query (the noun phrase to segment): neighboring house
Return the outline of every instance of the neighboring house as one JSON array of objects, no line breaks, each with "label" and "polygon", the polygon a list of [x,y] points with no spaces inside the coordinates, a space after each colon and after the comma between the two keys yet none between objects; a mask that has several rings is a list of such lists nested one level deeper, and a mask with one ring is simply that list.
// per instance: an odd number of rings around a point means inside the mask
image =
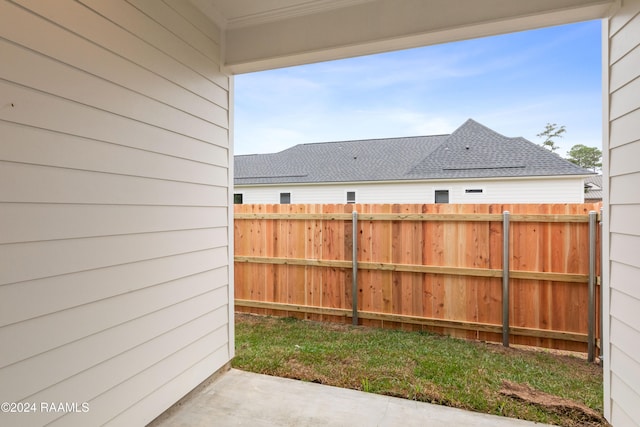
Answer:
[{"label": "neighboring house", "polygon": [[229,365],[234,355],[233,296],[233,119],[233,74],[262,70],[603,18],[603,280],[604,413],[614,426],[640,426],[640,226],[640,66],[640,0],[436,1],[410,0],[283,0],[261,1],[209,0],[121,0],[0,1],[0,344],[0,402],[89,403],[89,412],[0,413],[0,425],[86,426],[90,425],[143,426],[195,387]]},{"label": "neighboring house", "polygon": [[585,186],[584,184],[585,192],[585,202],[601,202],[603,197],[602,190],[602,175],[595,175],[585,178]]},{"label": "neighboring house", "polygon": [[235,157],[235,203],[582,203],[584,199],[584,179],[592,173],[521,137],[508,138],[470,119],[449,135],[423,136],[305,144],[301,144],[275,154],[241,155]]}]

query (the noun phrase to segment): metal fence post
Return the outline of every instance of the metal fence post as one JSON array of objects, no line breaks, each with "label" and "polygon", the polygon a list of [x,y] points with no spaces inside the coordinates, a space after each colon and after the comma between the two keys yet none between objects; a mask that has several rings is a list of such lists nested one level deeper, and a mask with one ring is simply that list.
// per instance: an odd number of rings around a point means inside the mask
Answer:
[{"label": "metal fence post", "polygon": [[352,213],[352,325],[358,325],[358,293],[357,284],[358,262],[358,245],[357,241],[358,237],[358,215],[355,209]]},{"label": "metal fence post", "polygon": [[589,267],[588,290],[588,361],[592,363],[595,359],[595,290],[596,268],[596,228],[597,212],[593,211],[589,211]]},{"label": "metal fence post", "polygon": [[600,289],[599,320],[600,342],[599,360],[602,366],[604,358],[603,355],[603,346],[602,342],[603,336],[603,308],[604,286],[604,279],[603,275],[604,263],[604,257],[602,247],[603,249],[604,236],[603,232],[604,212],[603,208],[600,208],[599,234],[600,242],[600,249],[599,253],[600,261]]},{"label": "metal fence post", "polygon": [[510,211],[503,211],[503,271],[502,294],[502,302],[503,342],[503,346],[508,347],[509,345],[509,267],[509,260],[510,256],[509,251],[509,225]]}]

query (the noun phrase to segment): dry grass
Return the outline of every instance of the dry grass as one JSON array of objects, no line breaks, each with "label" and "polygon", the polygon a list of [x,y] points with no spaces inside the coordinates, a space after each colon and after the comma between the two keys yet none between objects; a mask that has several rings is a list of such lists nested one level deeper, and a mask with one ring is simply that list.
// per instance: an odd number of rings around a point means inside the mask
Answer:
[{"label": "dry grass", "polygon": [[565,426],[593,426],[606,425],[604,421],[584,416],[578,412],[541,404],[501,393],[505,381],[569,401],[602,414],[602,371],[599,366],[587,362],[582,358],[542,351],[532,351],[444,337],[425,333],[388,330],[240,314],[236,316],[236,356],[232,366],[244,370],[445,405],[475,411]]}]

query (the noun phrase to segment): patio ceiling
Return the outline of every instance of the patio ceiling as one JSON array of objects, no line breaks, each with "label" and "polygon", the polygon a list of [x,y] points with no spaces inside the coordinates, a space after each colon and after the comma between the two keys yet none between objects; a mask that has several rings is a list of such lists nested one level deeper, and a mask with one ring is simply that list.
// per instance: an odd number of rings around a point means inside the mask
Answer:
[{"label": "patio ceiling", "polygon": [[225,64],[231,73],[241,73],[421,46],[601,18],[607,14],[615,0],[547,0],[525,1],[499,0],[190,0],[193,4],[221,27],[225,34]]}]

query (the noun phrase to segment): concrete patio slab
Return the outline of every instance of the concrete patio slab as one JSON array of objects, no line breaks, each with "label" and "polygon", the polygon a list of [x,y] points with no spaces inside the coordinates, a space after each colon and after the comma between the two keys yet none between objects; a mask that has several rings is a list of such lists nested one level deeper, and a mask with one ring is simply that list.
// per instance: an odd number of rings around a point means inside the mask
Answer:
[{"label": "concrete patio slab", "polygon": [[248,426],[257,427],[345,426],[354,427],[387,426],[472,427],[523,427],[542,426],[537,423],[472,412],[436,405],[312,383],[257,374],[231,369],[184,403],[153,423],[154,427]]}]

